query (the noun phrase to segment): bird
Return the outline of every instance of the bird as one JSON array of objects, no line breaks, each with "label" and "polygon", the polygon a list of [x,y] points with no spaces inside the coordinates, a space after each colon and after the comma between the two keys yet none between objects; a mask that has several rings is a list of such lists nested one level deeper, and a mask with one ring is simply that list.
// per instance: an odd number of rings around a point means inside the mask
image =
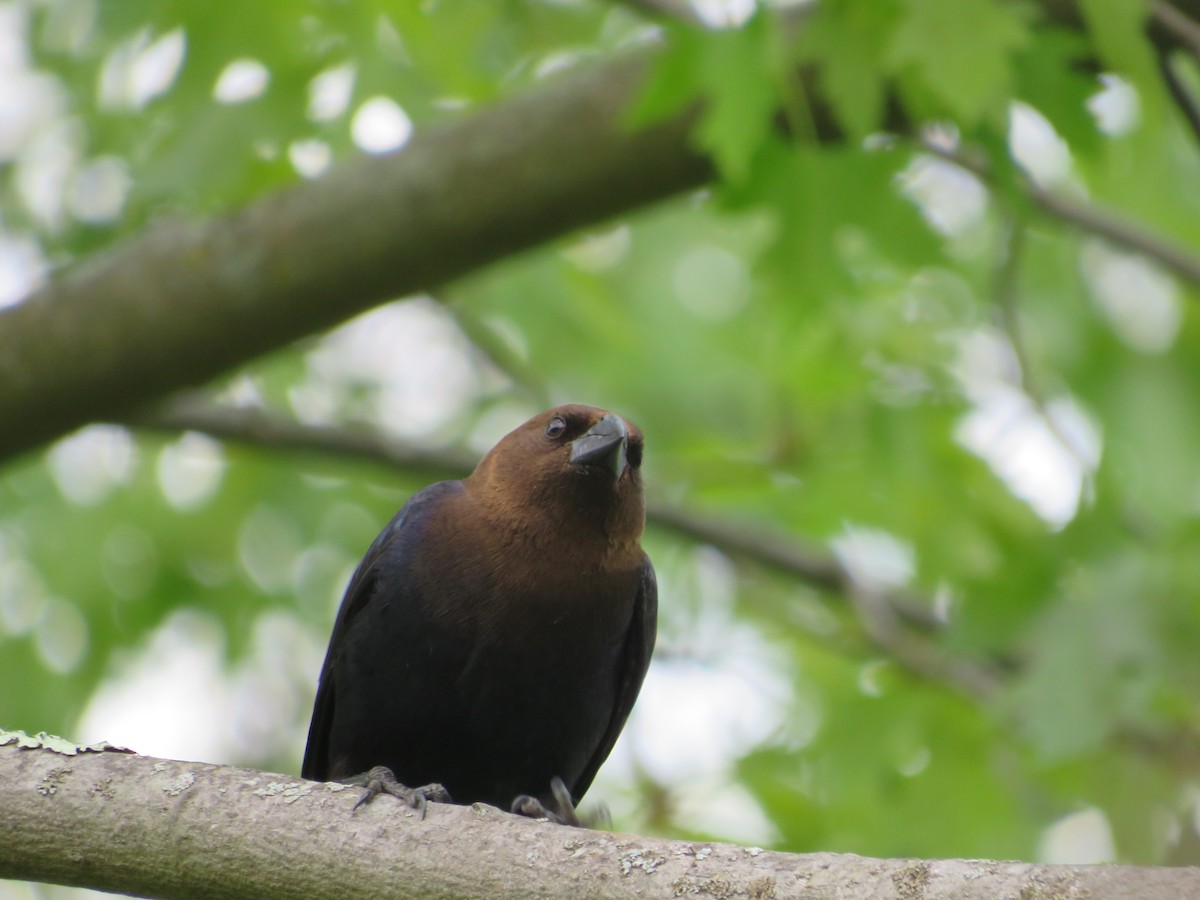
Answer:
[{"label": "bird", "polygon": [[464,480],[433,483],[412,496],[373,541],[349,582],[335,621],[319,680],[302,768],[303,778],[362,785],[360,805],[385,792],[426,813],[426,801],[491,804],[524,815],[581,825],[575,809],[617,740],[640,690],[655,646],[658,592],[654,569],[640,542],[645,519],[641,469],[645,438],[637,425],[607,410],[571,403],[541,413],[503,437]]}]

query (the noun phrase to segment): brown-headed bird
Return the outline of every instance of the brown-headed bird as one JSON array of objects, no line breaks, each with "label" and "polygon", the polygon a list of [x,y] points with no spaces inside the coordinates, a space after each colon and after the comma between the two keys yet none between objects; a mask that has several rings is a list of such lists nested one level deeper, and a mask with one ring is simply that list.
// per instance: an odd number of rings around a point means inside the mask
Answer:
[{"label": "brown-headed bird", "polygon": [[639,542],[645,517],[640,471],[644,439],[638,427],[614,414],[584,405],[567,405],[537,415],[500,440],[465,480],[435,483],[414,495],[373,542],[351,580],[337,617],[319,683],[302,771],[305,778],[366,784],[362,802],[385,790],[424,810],[425,799],[487,803],[577,824],[574,809],[608,755],[634,704],[651,657],[656,631],[657,593],[654,571]]}]

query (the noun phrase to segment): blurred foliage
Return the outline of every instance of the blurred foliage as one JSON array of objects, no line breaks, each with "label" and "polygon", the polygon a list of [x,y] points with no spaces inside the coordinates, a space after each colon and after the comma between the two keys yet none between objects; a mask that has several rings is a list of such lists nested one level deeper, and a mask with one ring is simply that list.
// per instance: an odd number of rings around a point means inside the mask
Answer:
[{"label": "blurred foliage", "polygon": [[[998,687],[985,696],[896,652],[895,630],[865,622],[863,605],[745,563],[723,593],[704,573],[708,553],[653,525],[646,538],[663,584],[659,669],[691,660],[738,679],[734,635],[746,633],[781,694],[750,741],[723,743],[731,712],[714,699],[690,706],[728,756],[707,772],[665,771],[633,740],[635,779],[601,781],[622,828],[883,855],[1037,858],[1065,816],[1100,809],[1119,860],[1188,862],[1200,775],[1200,334],[1196,290],[1065,222],[1036,217],[1022,195],[1020,168],[1044,185],[1100,204],[1184,245],[1200,246],[1200,152],[1162,85],[1136,2],[1082,4],[1091,31],[1075,33],[1042,22],[1037,5],[981,0],[820,0],[797,27],[767,10],[724,32],[661,22],[662,52],[632,121],[646,121],[707,99],[693,139],[717,160],[721,184],[486,270],[436,298],[404,302],[236,372],[212,391],[310,421],[364,423],[433,446],[481,448],[549,401],[589,401],[629,414],[648,434],[647,477],[653,496],[728,523],[744,523],[839,553],[869,586],[908,589],[940,618],[920,653],[992,668]],[[0,146],[0,243],[30,247],[46,266],[78,261],[161,219],[231,209],[353,155],[368,100],[386,96],[420,130],[529,89],[559,69],[622,53],[650,33],[632,6],[598,2],[186,2],[31,0],[0,5],[16,86],[39,107]],[[201,439],[92,428],[0,471],[0,725],[97,740],[76,730],[97,691],[129,677],[163,629],[203,621],[241,708],[203,726],[222,761],[297,770],[315,675],[342,585],[375,531],[423,480],[369,463]],[[999,181],[994,194],[908,137],[879,137],[889,90],[934,141],[984,155]],[[812,102],[792,75],[799,63],[818,66],[821,94],[851,140],[829,147],[812,143]],[[270,76],[262,92],[233,103],[214,99],[216,82],[234,61],[256,60]],[[738,815],[692,817],[683,801],[719,784],[739,787]],[[716,638],[707,615],[720,606],[731,616]]]}]

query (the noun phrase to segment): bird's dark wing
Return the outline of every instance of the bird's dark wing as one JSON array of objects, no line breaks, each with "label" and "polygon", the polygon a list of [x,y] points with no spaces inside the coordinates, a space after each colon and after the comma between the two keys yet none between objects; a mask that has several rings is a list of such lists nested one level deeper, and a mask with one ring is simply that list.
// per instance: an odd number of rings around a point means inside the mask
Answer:
[{"label": "bird's dark wing", "polygon": [[649,558],[643,555],[642,572],[633,614],[617,668],[618,682],[616,700],[608,726],[599,744],[572,789],[574,801],[578,802],[589,788],[598,770],[611,751],[631,711],[639,692],[649,665],[656,639],[658,598],[655,572]]},{"label": "bird's dark wing", "polygon": [[330,762],[328,757],[329,741],[334,714],[334,662],[344,643],[344,638],[350,623],[367,605],[376,594],[376,581],[379,567],[389,547],[399,540],[405,529],[419,528],[421,522],[445,496],[463,490],[460,481],[434,483],[413,495],[374,540],[351,578],[337,616],[320,676],[302,767],[302,777],[315,780],[326,780]]}]

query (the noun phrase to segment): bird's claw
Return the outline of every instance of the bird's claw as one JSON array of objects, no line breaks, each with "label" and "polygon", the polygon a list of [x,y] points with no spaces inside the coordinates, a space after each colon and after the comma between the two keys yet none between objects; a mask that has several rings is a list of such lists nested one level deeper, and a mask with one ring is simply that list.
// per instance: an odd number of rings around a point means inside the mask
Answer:
[{"label": "bird's claw", "polygon": [[365,773],[346,780],[346,783],[362,785],[365,789],[353,808],[355,810],[368,803],[381,793],[386,793],[399,799],[418,812],[420,818],[424,819],[428,801],[439,802],[451,802],[450,794],[443,785],[435,783],[413,788],[408,787],[397,780],[393,772],[385,766],[376,766]]},{"label": "bird's claw", "polygon": [[529,795],[520,795],[514,799],[510,811],[515,814],[533,818],[544,818],[559,824],[587,828],[608,825],[610,821],[607,808],[602,806],[586,815],[581,816],[575,807],[570,794],[561,778],[556,776],[552,779],[550,787],[556,809],[550,809],[537,798]]}]

